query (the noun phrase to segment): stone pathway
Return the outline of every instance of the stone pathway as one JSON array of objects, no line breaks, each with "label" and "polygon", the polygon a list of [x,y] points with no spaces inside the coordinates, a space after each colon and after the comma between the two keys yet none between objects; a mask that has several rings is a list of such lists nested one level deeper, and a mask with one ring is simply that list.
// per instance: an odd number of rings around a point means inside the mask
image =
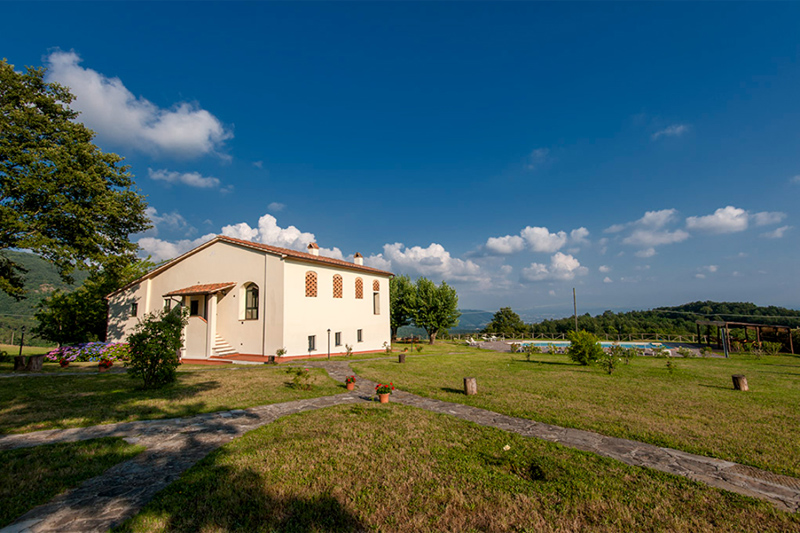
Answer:
[{"label": "stone pathway", "polygon": [[[360,378],[355,391],[331,396],[200,415],[178,419],[152,420],[59,430],[52,430],[0,437],[0,450],[37,446],[46,443],[72,442],[103,437],[122,437],[127,441],[145,446],[146,450],[133,459],[115,466],[104,473],[28,512],[0,533],[79,532],[105,531],[134,515],[161,490],[179,478],[182,473],[215,449],[247,432],[291,414],[339,405],[373,400],[375,383]],[[618,460],[633,466],[647,467],[692,479],[718,488],[769,501],[781,509],[793,512],[800,512],[800,479],[775,474],[739,464],[629,440],[604,436],[593,432],[561,427],[508,416],[474,407],[427,398],[397,390],[392,398],[393,402],[452,416],[478,424],[545,440]],[[304,361],[302,366],[324,368],[333,379],[343,383],[346,376],[354,374],[347,361]]]}]

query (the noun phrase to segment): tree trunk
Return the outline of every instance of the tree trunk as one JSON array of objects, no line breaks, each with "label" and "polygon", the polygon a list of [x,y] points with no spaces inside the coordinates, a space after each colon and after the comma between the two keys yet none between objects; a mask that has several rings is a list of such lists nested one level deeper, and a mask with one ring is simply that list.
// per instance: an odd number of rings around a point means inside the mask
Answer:
[{"label": "tree trunk", "polygon": [[21,371],[26,369],[28,357],[26,356],[14,356],[14,371]]},{"label": "tree trunk", "polygon": [[25,370],[30,371],[35,371],[37,372],[42,370],[43,362],[45,355],[37,355],[35,356],[29,356],[27,364]]},{"label": "tree trunk", "polygon": [[397,333],[399,328],[395,327],[391,327],[391,338],[393,341],[396,340],[397,336]]},{"label": "tree trunk", "polygon": [[429,332],[429,344],[432,345],[434,344],[437,333],[438,332]]}]

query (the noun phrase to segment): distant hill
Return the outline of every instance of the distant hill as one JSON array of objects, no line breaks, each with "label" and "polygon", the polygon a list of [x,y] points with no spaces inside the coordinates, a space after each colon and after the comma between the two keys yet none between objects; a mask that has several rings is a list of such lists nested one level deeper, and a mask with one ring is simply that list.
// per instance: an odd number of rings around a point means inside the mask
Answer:
[{"label": "distant hill", "polygon": [[[58,289],[67,290],[73,290],[82,284],[88,276],[86,272],[78,272],[74,274],[75,281],[73,285],[66,284],[59,276],[56,268],[50,263],[37,255],[30,253],[11,251],[5,251],[5,255],[28,270],[24,276],[25,280],[26,298],[18,301],[4,293],[0,292],[0,343],[10,343],[12,330],[17,330],[15,341],[18,341],[19,330],[23,324],[28,332],[36,323],[33,316],[40,302],[54,291]],[[33,339],[26,334],[26,342]]]},{"label": "distant hill", "polygon": [[[617,313],[609,311],[593,316],[586,314],[578,317],[579,328],[598,334],[635,333],[694,334],[696,330],[695,321],[700,319],[711,320],[723,320],[789,326],[795,328],[800,327],[800,311],[774,306],[758,306],[752,303],[742,302],[725,302],[699,301],[672,307],[660,307],[645,311],[633,311]],[[565,333],[574,329],[574,317],[546,320],[534,325],[534,332],[539,333]]]}]

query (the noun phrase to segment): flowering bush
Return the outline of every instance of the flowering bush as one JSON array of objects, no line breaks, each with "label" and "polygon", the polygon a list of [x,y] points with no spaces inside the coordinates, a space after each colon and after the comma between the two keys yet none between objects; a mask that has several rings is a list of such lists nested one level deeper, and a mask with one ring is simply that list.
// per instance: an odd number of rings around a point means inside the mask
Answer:
[{"label": "flowering bush", "polygon": [[391,394],[394,389],[394,387],[392,383],[388,384],[383,384],[379,383],[375,388],[376,394]]},{"label": "flowering bush", "polygon": [[102,359],[108,359],[112,361],[122,361],[127,360],[129,353],[129,344],[121,343],[91,342],[89,343],[84,343],[73,346],[63,346],[53,350],[46,355],[47,359],[53,361],[59,361],[73,362],[77,361],[86,362],[98,362]]},{"label": "flowering bush", "polygon": [[357,382],[356,381],[356,379],[354,375],[352,375],[346,377],[346,384],[353,383]]},{"label": "flowering bush", "polygon": [[309,368],[295,367],[290,367],[285,371],[289,374],[293,376],[292,380],[295,388],[298,388],[302,390],[310,390],[313,388],[311,382],[312,376]]}]

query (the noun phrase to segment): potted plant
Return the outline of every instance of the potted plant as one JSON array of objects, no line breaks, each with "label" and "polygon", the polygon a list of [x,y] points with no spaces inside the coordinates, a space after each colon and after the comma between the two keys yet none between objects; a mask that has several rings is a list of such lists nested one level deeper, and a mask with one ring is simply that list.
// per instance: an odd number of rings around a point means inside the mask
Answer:
[{"label": "potted plant", "polygon": [[62,357],[63,358],[59,358],[58,362],[62,368],[65,368],[69,366],[70,362],[71,361],[66,358]]},{"label": "potted plant", "polygon": [[394,389],[393,383],[387,384],[383,384],[379,383],[376,387],[375,390],[380,400],[380,403],[388,403],[389,399],[389,395],[391,394]]},{"label": "potted plant", "polygon": [[355,382],[356,380],[354,375],[352,375],[346,377],[346,387],[348,391],[352,391],[354,390]]},{"label": "potted plant", "polygon": [[104,357],[100,359],[98,366],[99,372],[104,372],[108,370],[112,365],[113,367],[113,361],[109,358]]}]

